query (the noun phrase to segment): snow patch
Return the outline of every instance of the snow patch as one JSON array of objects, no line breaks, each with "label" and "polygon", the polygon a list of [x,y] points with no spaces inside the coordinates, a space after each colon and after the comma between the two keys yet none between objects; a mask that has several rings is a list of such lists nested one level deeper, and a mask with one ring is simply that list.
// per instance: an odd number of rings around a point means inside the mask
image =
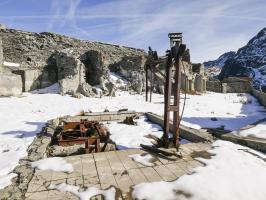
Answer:
[{"label": "snow patch", "polygon": [[18,175],[14,173],[10,173],[10,174],[2,176],[0,176],[0,189],[2,189],[11,184],[11,179],[17,176]]},{"label": "snow patch", "polygon": [[236,133],[238,135],[246,137],[246,136],[250,136],[259,138],[263,138],[266,139],[266,122],[261,122],[263,123],[260,123],[256,125],[255,126],[244,130],[240,130],[240,131]]},{"label": "snow patch", "polygon": [[60,88],[59,83],[56,83],[50,86],[45,88],[39,89],[32,91],[31,92],[31,93],[36,94],[44,94],[48,93],[55,94],[59,94],[60,92]]},{"label": "snow patch", "polygon": [[117,122],[111,122],[106,124],[106,125],[109,130],[111,134],[110,136],[111,140],[115,141],[116,144],[119,149],[132,148],[140,148],[140,144],[151,145],[152,145],[151,141],[149,138],[145,137],[149,134],[156,136],[160,138],[163,134],[162,129],[159,125],[148,122],[146,117],[143,116],[138,119],[134,121],[138,124],[136,125],[129,125]]},{"label": "snow patch", "polygon": [[227,199],[234,200],[248,200],[252,199],[261,200],[265,200],[266,192],[265,188],[266,174],[266,155],[248,148],[225,141],[219,140],[213,143],[213,149],[208,151],[211,153],[216,155],[209,159],[198,158],[207,165],[203,167],[197,167],[191,175],[185,175],[173,182],[164,182],[142,183],[133,187],[133,199],[160,200],[162,199],[167,200],[177,199],[190,200],[206,199],[211,200],[223,200]]},{"label": "snow patch", "polygon": [[20,67],[20,64],[19,63],[15,63],[4,61],[3,64],[4,66],[13,67]]},{"label": "snow patch", "polygon": [[63,192],[70,192],[79,197],[80,199],[81,200],[87,200],[97,195],[103,195],[105,200],[115,200],[115,196],[116,190],[114,187],[110,187],[109,189],[105,190],[101,190],[95,187],[91,187],[86,190],[83,192],[79,192],[79,186],[69,185],[65,183],[64,183],[56,185],[52,184],[49,187],[49,189],[56,189]]},{"label": "snow patch", "polygon": [[111,72],[110,75],[110,80],[114,83],[117,88],[126,87],[128,85],[128,81],[126,80],[122,77],[116,73]]},{"label": "snow patch", "polygon": [[61,171],[70,173],[73,172],[73,166],[65,161],[63,158],[59,157],[54,157],[50,158],[44,158],[44,159],[33,162],[32,165],[33,168],[37,168],[41,170],[46,170]]},{"label": "snow patch", "polygon": [[129,157],[133,159],[135,161],[140,163],[145,166],[154,166],[154,163],[153,163],[155,160],[155,158],[149,154],[132,154],[134,155],[129,155]]},{"label": "snow patch", "polygon": [[[18,163],[21,158],[27,156],[27,148],[32,142],[37,133],[40,133],[48,120],[67,115],[75,115],[83,111],[102,112],[107,108],[110,111],[116,111],[120,109],[125,108],[139,112],[152,112],[159,115],[163,115],[164,106],[163,102],[164,98],[163,95],[154,94],[152,103],[145,101],[145,97],[141,95],[131,95],[127,92],[117,92],[117,97],[88,98],[86,97],[79,99],[68,96],[62,96],[58,94],[38,94],[24,93],[22,98],[14,97],[9,98],[5,97],[0,99],[0,121],[2,122],[0,128],[0,180],[11,172]],[[227,129],[236,131],[241,128],[265,118],[265,108],[259,105],[256,99],[248,94],[242,94],[247,98],[252,99],[251,103],[244,104],[240,102],[244,98],[236,94],[227,94],[207,92],[205,95],[187,95],[186,106],[181,124],[194,128],[199,129],[203,127],[212,128],[223,126]],[[138,148],[140,143],[151,145],[150,139],[143,137],[148,134],[153,134],[159,138],[162,134],[161,127],[155,126],[150,124],[143,119],[145,124],[142,127],[134,126],[132,130],[128,125],[110,123],[112,133],[111,138],[115,143],[120,144],[119,148]],[[211,117],[216,117],[218,121],[211,121]],[[144,133],[143,127],[148,127]],[[183,105],[183,101],[181,101],[181,108]],[[184,98],[183,94],[180,98]]]}]

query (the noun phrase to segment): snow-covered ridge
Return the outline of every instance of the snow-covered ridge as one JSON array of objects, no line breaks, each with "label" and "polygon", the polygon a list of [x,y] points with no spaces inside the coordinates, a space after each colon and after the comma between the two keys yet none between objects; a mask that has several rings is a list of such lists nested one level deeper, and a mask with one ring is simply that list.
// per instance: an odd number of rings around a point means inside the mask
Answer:
[{"label": "snow-covered ridge", "polygon": [[218,59],[210,61],[205,62],[203,63],[205,67],[206,68],[217,67],[222,68],[227,60],[234,57],[236,54],[236,52],[232,51],[225,53],[221,55]]},{"label": "snow-covered ridge", "polygon": [[266,92],[266,62],[266,28],[264,28],[244,46],[237,51],[234,56],[224,57],[227,53],[223,54],[218,60],[203,63],[208,67],[217,66],[221,66],[222,70],[218,78],[221,79],[232,76],[237,76],[239,77],[248,76],[252,77],[253,81],[253,86],[257,89]]}]

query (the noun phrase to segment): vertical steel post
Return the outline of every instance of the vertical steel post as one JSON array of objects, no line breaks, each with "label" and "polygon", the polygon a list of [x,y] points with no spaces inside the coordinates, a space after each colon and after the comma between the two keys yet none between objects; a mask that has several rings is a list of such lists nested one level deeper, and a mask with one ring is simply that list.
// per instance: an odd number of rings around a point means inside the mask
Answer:
[{"label": "vertical steel post", "polygon": [[146,80],[146,92],[145,90],[146,96],[146,102],[148,102],[148,70],[149,66],[147,65],[145,66]]},{"label": "vertical steel post", "polygon": [[164,102],[164,126],[163,143],[164,147],[168,148],[169,146],[169,129],[170,111],[171,96],[172,78],[172,68],[171,70],[172,64],[172,57],[170,52],[167,58],[166,69],[166,76],[165,81],[166,79],[165,85]]},{"label": "vertical steel post", "polygon": [[[180,120],[179,113],[180,95],[181,81],[181,77],[180,60],[182,55],[185,50],[185,45],[181,44],[182,42],[182,34],[180,33],[169,33],[170,43],[171,50],[170,51],[167,58],[166,69],[165,97],[164,118],[164,128],[163,143],[166,148],[168,148],[170,143],[169,137],[169,133],[170,113],[172,110],[173,114],[173,145],[176,147],[180,146],[179,145],[179,128]],[[174,79],[174,83],[172,83],[172,67],[174,61],[174,65],[175,73],[173,77]],[[174,100],[172,106],[171,103],[171,95],[173,91]],[[172,88],[173,86],[173,90],[172,92]]]},{"label": "vertical steel post", "polygon": [[177,55],[176,61],[174,65],[175,67],[175,75],[174,80],[175,80],[173,88],[174,96],[174,105],[175,109],[173,113],[173,137],[174,135],[173,141],[175,146],[178,147],[179,145],[179,123],[180,119],[179,114],[180,94],[181,76],[180,61],[180,57],[181,56]]},{"label": "vertical steel post", "polygon": [[154,77],[153,72],[154,74],[153,70],[153,66],[151,66],[150,69],[151,74],[150,83],[150,102],[152,102],[152,98],[153,88],[153,81]]}]

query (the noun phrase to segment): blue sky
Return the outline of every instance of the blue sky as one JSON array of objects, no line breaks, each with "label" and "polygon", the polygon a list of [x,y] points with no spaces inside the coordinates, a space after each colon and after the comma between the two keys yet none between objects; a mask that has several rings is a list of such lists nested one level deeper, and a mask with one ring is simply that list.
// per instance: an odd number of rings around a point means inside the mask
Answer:
[{"label": "blue sky", "polygon": [[37,32],[49,31],[67,35],[83,39],[113,43],[146,49],[150,45],[162,55],[169,46],[169,42],[167,36],[168,32],[183,32],[184,41],[190,49],[192,62],[200,62],[216,58],[224,52],[232,50],[236,50],[246,44],[258,31],[266,26],[266,0],[108,0],[0,0],[0,23],[4,24],[11,28],[20,29]]}]

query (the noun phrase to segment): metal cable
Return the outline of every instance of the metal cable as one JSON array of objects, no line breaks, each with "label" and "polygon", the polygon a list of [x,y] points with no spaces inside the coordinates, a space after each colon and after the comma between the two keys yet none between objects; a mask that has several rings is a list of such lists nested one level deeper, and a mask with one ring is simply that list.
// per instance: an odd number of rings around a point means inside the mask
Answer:
[{"label": "metal cable", "polygon": [[179,123],[178,124],[178,128],[180,125],[181,121],[183,117],[185,107],[186,103],[187,93],[187,79],[186,81],[187,78],[185,69],[182,59],[181,61],[181,65],[182,63],[183,70],[185,77],[185,95],[183,105],[182,111],[180,117]]}]

